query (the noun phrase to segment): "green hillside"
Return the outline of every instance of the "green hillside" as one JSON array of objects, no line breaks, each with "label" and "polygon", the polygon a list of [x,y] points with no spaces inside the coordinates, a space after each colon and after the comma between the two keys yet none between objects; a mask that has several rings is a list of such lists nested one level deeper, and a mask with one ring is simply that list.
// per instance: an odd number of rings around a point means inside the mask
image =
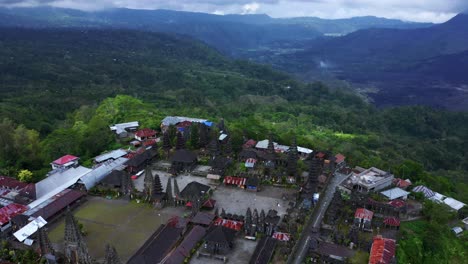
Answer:
[{"label": "green hillside", "polygon": [[317,149],[328,149],[345,154],[352,165],[375,166],[429,185],[438,191],[468,202],[466,173],[468,169],[468,114],[447,112],[421,107],[407,107],[379,110],[354,94],[324,86],[320,83],[306,84],[292,80],[289,76],[249,62],[229,60],[205,45],[184,37],[134,31],[66,30],[32,30],[2,29],[0,37],[0,91],[2,95],[0,103],[1,135],[0,164],[4,175],[15,175],[20,168],[34,170],[36,178],[42,177],[51,159],[63,153],[79,155],[85,161],[105,150],[116,148],[108,128],[109,123],[140,120],[144,126],[157,128],[164,115],[183,115],[207,118],[215,121],[224,117],[235,138],[235,146],[239,147],[243,136],[262,140],[272,131],[277,141],[287,145],[295,134],[298,138],[298,144]]}]

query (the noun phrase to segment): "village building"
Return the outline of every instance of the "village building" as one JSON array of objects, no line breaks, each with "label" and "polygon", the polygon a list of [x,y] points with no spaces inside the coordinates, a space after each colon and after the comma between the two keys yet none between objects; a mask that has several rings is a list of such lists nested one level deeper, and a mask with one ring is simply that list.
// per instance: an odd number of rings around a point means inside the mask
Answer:
[{"label": "village building", "polygon": [[345,185],[352,190],[353,190],[365,193],[379,191],[388,187],[391,185],[394,178],[394,175],[388,172],[383,171],[374,167],[368,169],[364,169],[356,166],[356,168],[351,176],[345,181]]},{"label": "village building", "polygon": [[246,190],[252,191],[256,192],[260,190],[260,179],[256,176],[252,176],[246,179],[245,186]]},{"label": "village building", "polygon": [[24,205],[13,203],[11,203],[1,208],[0,209],[0,230],[1,232],[5,232],[7,230],[11,227],[11,223],[10,220],[16,216],[21,214],[27,211],[28,207]]},{"label": "village building", "polygon": [[451,230],[455,235],[456,236],[458,237],[462,235],[463,231],[463,229],[461,227],[457,226],[452,228],[451,229]]},{"label": "village building", "polygon": [[186,172],[191,171],[196,167],[198,159],[197,158],[196,154],[188,150],[184,149],[178,149],[171,158],[170,160],[171,164],[171,171],[176,174],[182,172]]},{"label": "village building", "polygon": [[452,210],[457,211],[467,205],[457,200],[450,197],[449,197],[443,200],[444,204],[445,204],[451,208]]},{"label": "village building", "polygon": [[381,235],[374,237],[373,242],[371,249],[369,261],[369,264],[386,264],[393,263],[395,257],[396,245],[396,241],[392,239],[384,238]]},{"label": "village building", "polygon": [[168,225],[161,225],[137,251],[128,261],[127,264],[150,264],[159,263],[169,255],[181,238],[184,228],[179,227],[175,227]]},{"label": "village building", "polygon": [[154,138],[156,136],[157,132],[154,130],[147,128],[146,128],[136,131],[134,136],[136,140],[143,141]]},{"label": "village building", "polygon": [[354,225],[359,228],[365,231],[371,231],[372,229],[371,223],[374,213],[371,211],[364,208],[358,208],[355,213]]},{"label": "village building", "polygon": [[115,160],[109,160],[96,166],[93,170],[88,173],[84,175],[79,179],[78,183],[83,185],[85,189],[89,191],[89,190],[95,186],[101,181],[107,177],[113,170],[119,170],[121,171],[125,169],[127,165],[128,159],[122,157]]},{"label": "village building", "polygon": [[104,153],[98,156],[93,159],[94,163],[98,164],[111,160],[115,160],[119,158],[123,157],[127,155],[127,151],[126,151],[122,149],[119,149]]},{"label": "village building", "polygon": [[317,241],[316,239],[315,243],[310,243],[315,245],[311,247],[313,259],[320,260],[319,264],[320,263],[346,263],[346,260],[354,256],[355,252],[347,247],[327,242],[323,241]]},{"label": "village building", "polygon": [[234,245],[233,244],[236,232],[235,230],[221,226],[213,226],[208,232],[204,239],[204,243],[202,247],[202,252],[207,254],[214,255],[225,255],[229,253],[232,249]]},{"label": "village building", "polygon": [[150,164],[155,158],[158,154],[157,150],[154,148],[150,148],[148,149],[144,149],[142,152],[133,154],[128,156],[129,160],[124,164],[127,166],[127,171],[130,173],[136,173],[146,168],[146,166]]},{"label": "village building", "polygon": [[466,217],[466,218],[461,221],[465,224],[464,225],[466,230],[468,230],[468,217]]},{"label": "village building", "polygon": [[34,183],[25,183],[17,180],[13,178],[4,176],[0,176],[0,205],[5,206],[11,203],[27,204],[36,199],[36,188]]},{"label": "village building", "polygon": [[425,198],[429,199],[435,195],[435,192],[430,189],[427,187],[423,185],[420,185],[413,188],[412,191],[417,193],[421,193],[423,194]]},{"label": "village building", "polygon": [[198,212],[191,220],[190,218],[190,223],[202,226],[207,227],[211,226],[213,222],[216,217],[216,215],[210,213],[202,212]]},{"label": "village building", "polygon": [[263,236],[258,243],[252,256],[250,259],[249,264],[266,264],[270,263],[271,260],[275,249],[277,244],[277,240],[273,238],[267,236]]},{"label": "village building", "polygon": [[207,185],[194,181],[191,181],[180,193],[181,197],[187,201],[189,201],[192,199],[197,199],[206,200],[202,198],[208,198],[211,193],[211,187]]},{"label": "village building", "polygon": [[211,122],[205,119],[195,118],[176,116],[167,116],[162,120],[161,124],[161,128],[163,132],[165,131],[172,125],[176,126],[179,125],[179,127],[189,127],[194,123],[198,123],[203,124],[208,127],[212,127],[213,126],[213,122]]},{"label": "village building", "polygon": [[412,183],[409,179],[404,180],[399,178],[395,178],[393,181],[393,184],[397,187],[401,188],[402,189],[406,189],[413,184]]},{"label": "village building", "polygon": [[181,264],[186,263],[185,259],[191,257],[191,251],[196,248],[199,241],[205,236],[206,232],[206,228],[199,226],[194,226],[188,233],[184,238],[182,242],[178,245],[176,249],[170,253],[170,255],[166,258],[164,263],[171,264]]},{"label": "village building", "polygon": [[66,155],[62,157],[61,157],[56,160],[54,160],[51,164],[53,170],[66,169],[73,167],[77,167],[78,165],[79,158],[75,156],[71,155]]},{"label": "village building", "polygon": [[125,138],[130,136],[131,134],[131,132],[133,132],[137,130],[139,126],[139,122],[137,121],[132,121],[134,122],[130,122],[124,123],[114,124],[110,126],[110,130],[114,132],[119,138]]},{"label": "village building", "polygon": [[64,212],[68,207],[72,207],[75,203],[79,203],[85,196],[85,193],[79,191],[68,189],[66,189],[61,192],[53,196],[37,206],[25,212],[25,215],[33,217],[41,217],[49,221]]},{"label": "village building", "polygon": [[396,187],[382,192],[380,193],[387,198],[389,200],[401,199],[406,200],[408,196],[409,192],[407,192],[400,188]]}]

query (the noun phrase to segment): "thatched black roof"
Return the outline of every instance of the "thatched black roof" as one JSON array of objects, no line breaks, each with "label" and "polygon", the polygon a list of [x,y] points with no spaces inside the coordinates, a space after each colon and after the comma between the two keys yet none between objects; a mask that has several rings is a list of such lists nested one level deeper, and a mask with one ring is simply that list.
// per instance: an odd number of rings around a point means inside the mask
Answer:
[{"label": "thatched black roof", "polygon": [[264,236],[258,243],[252,256],[249,262],[249,264],[266,264],[270,263],[273,253],[277,243],[277,240],[267,236]]},{"label": "thatched black roof", "polygon": [[179,149],[181,150],[177,150],[171,158],[171,162],[192,163],[197,161],[197,155],[194,153],[188,150],[184,149]]},{"label": "thatched black roof", "polygon": [[189,199],[193,197],[199,197],[208,192],[211,188],[210,186],[202,184],[198,182],[194,181],[192,181],[180,192],[181,196],[186,199]]}]

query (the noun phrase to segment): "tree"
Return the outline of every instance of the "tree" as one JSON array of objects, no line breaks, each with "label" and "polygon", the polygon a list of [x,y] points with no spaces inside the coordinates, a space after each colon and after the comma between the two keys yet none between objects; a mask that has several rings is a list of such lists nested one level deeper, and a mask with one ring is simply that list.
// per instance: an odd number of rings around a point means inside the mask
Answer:
[{"label": "tree", "polygon": [[31,171],[27,170],[21,170],[18,175],[18,179],[22,182],[31,182],[33,179],[33,173]]}]

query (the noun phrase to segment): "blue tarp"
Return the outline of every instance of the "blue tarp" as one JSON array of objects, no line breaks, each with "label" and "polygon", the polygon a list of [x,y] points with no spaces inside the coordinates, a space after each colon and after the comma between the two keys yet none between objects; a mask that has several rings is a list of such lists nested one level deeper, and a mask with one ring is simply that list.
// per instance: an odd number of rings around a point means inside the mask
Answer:
[{"label": "blue tarp", "polygon": [[206,121],[202,123],[209,127],[213,126],[213,122],[207,121]]}]

